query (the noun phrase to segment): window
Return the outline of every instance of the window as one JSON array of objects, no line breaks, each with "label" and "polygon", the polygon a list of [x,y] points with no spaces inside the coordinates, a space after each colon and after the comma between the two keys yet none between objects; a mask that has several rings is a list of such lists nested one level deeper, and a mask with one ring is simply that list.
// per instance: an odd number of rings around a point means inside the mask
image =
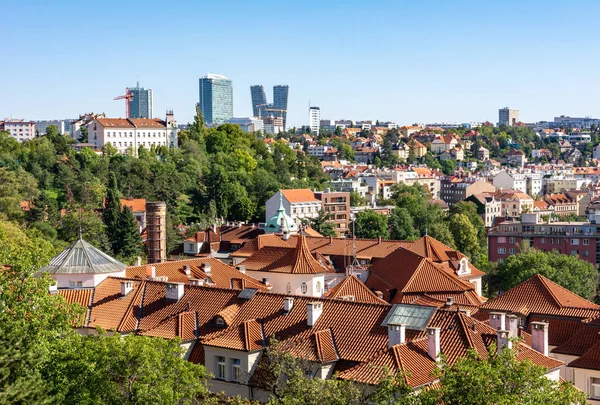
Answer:
[{"label": "window", "polygon": [[579,245],[579,239],[571,239],[571,245]]},{"label": "window", "polygon": [[515,254],[515,249],[514,248],[510,248],[509,250],[509,254]]},{"label": "window", "polygon": [[589,239],[583,239],[583,244],[584,246],[588,246],[589,244]]},{"label": "window", "polygon": [[225,372],[226,362],[225,357],[220,356],[216,356],[216,378],[221,379],[225,379]]},{"label": "window", "polygon": [[321,291],[321,285],[320,281],[317,281],[316,284],[315,289],[316,287],[316,293],[320,293]]},{"label": "window", "polygon": [[286,292],[287,294],[291,294],[292,290],[292,287],[290,282],[288,282],[286,286]]},{"label": "window", "polygon": [[72,288],[82,287],[82,281],[69,281],[69,287]]},{"label": "window", "polygon": [[574,256],[578,255],[578,250],[571,250],[570,253],[570,255]]},{"label": "window", "polygon": [[509,239],[509,243],[513,244],[515,243],[515,239],[514,237],[510,237]]},{"label": "window", "polygon": [[506,248],[498,248],[497,253],[500,254],[505,254],[506,252]]},{"label": "window", "polygon": [[301,292],[304,294],[306,294],[307,290],[307,286],[306,282],[303,282],[301,285]]},{"label": "window", "polygon": [[588,250],[584,250],[583,252],[583,256],[586,257],[590,256],[589,255],[589,251]]},{"label": "window", "polygon": [[241,377],[241,363],[240,359],[232,359],[232,373],[231,380],[237,382],[239,382]]},{"label": "window", "polygon": [[505,242],[506,244],[506,237],[498,237],[498,243],[504,244]]},{"label": "window", "polygon": [[600,399],[600,378],[592,377],[590,379],[590,398],[596,399]]},{"label": "window", "polygon": [[545,238],[541,238],[540,240],[540,244],[545,244]]}]

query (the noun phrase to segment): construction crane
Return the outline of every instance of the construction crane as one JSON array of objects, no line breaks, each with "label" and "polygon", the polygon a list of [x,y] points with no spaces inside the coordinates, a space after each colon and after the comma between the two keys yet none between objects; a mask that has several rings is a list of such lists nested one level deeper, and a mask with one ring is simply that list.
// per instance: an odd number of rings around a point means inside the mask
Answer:
[{"label": "construction crane", "polygon": [[115,97],[114,100],[118,100],[125,99],[126,101],[126,118],[130,118],[130,104],[132,100],[134,97],[134,93],[130,92],[128,87],[125,89],[125,93],[126,94]]},{"label": "construction crane", "polygon": [[254,106],[258,108],[258,118],[261,118],[261,111],[262,107],[264,107],[268,105],[269,104],[258,104]]},{"label": "construction crane", "polygon": [[275,112],[279,112],[280,114],[280,118],[283,118],[283,114],[286,113],[287,113],[287,109],[273,108],[265,108],[265,111]]}]

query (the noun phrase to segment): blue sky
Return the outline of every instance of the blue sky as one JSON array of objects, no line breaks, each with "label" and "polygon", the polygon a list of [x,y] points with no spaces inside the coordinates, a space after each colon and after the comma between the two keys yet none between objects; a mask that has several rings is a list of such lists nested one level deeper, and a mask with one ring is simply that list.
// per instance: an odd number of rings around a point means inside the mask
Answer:
[{"label": "blue sky", "polygon": [[594,20],[600,10],[599,1],[444,1],[312,1],[152,1],[105,1],[101,2],[0,0],[3,18],[0,28],[3,60],[0,64],[0,117],[35,119],[71,118],[85,112],[105,112],[110,116],[124,116],[124,102],[111,100],[139,79],[141,85],[154,90],[154,115],[162,116],[166,108],[173,108],[179,122],[191,121],[198,96],[198,78],[208,73],[224,74],[234,81],[234,116],[250,116],[251,108],[249,85],[263,83],[270,101],[273,84],[289,84],[289,123],[298,126],[308,123],[308,102],[321,107],[322,118],[339,118],[392,120],[404,125],[416,122],[497,120],[497,109],[506,105],[520,109],[522,121],[551,120],[556,114],[600,116],[600,102],[595,93],[600,88],[599,61],[600,30]]}]

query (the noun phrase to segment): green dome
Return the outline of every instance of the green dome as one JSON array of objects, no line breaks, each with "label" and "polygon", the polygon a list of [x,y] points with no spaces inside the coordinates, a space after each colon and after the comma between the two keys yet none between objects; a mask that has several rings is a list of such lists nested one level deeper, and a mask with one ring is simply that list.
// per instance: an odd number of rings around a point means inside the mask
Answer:
[{"label": "green dome", "polygon": [[[284,231],[287,233],[297,233],[299,230],[298,226],[296,225],[294,221],[285,211],[282,200],[283,195],[280,192],[280,204],[278,209],[275,215],[269,219],[266,225],[265,231],[268,233],[283,233]],[[285,227],[282,230],[282,224]]]}]

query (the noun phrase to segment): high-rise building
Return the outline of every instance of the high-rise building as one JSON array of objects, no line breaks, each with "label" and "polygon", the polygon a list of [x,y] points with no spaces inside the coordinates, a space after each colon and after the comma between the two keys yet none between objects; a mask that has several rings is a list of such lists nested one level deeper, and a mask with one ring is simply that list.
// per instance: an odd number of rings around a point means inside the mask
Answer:
[{"label": "high-rise building", "polygon": [[199,106],[203,116],[204,120],[207,125],[221,124],[233,117],[233,98],[232,81],[222,75],[208,74],[204,77],[199,79]]},{"label": "high-rise building", "polygon": [[133,93],[133,97],[130,102],[129,107],[129,118],[153,118],[153,113],[152,109],[153,107],[152,90],[139,87],[139,81],[135,87],[129,88],[129,93]]},{"label": "high-rise building", "polygon": [[283,119],[283,126],[284,130],[286,129],[287,115],[289,85],[277,85],[273,87],[273,108],[281,111],[281,115],[280,115]]},{"label": "high-rise building", "polygon": [[253,112],[253,117],[257,117],[262,116],[262,112],[261,108],[267,104],[266,94],[262,85],[254,85],[250,87],[251,93],[252,108]]},{"label": "high-rise building", "polygon": [[309,124],[311,132],[313,136],[317,136],[319,135],[320,125],[320,108],[318,107],[310,107],[309,110]]},{"label": "high-rise building", "polygon": [[515,126],[519,121],[519,110],[510,108],[506,107],[499,110],[499,123],[498,121],[499,126],[503,125],[508,126]]}]

